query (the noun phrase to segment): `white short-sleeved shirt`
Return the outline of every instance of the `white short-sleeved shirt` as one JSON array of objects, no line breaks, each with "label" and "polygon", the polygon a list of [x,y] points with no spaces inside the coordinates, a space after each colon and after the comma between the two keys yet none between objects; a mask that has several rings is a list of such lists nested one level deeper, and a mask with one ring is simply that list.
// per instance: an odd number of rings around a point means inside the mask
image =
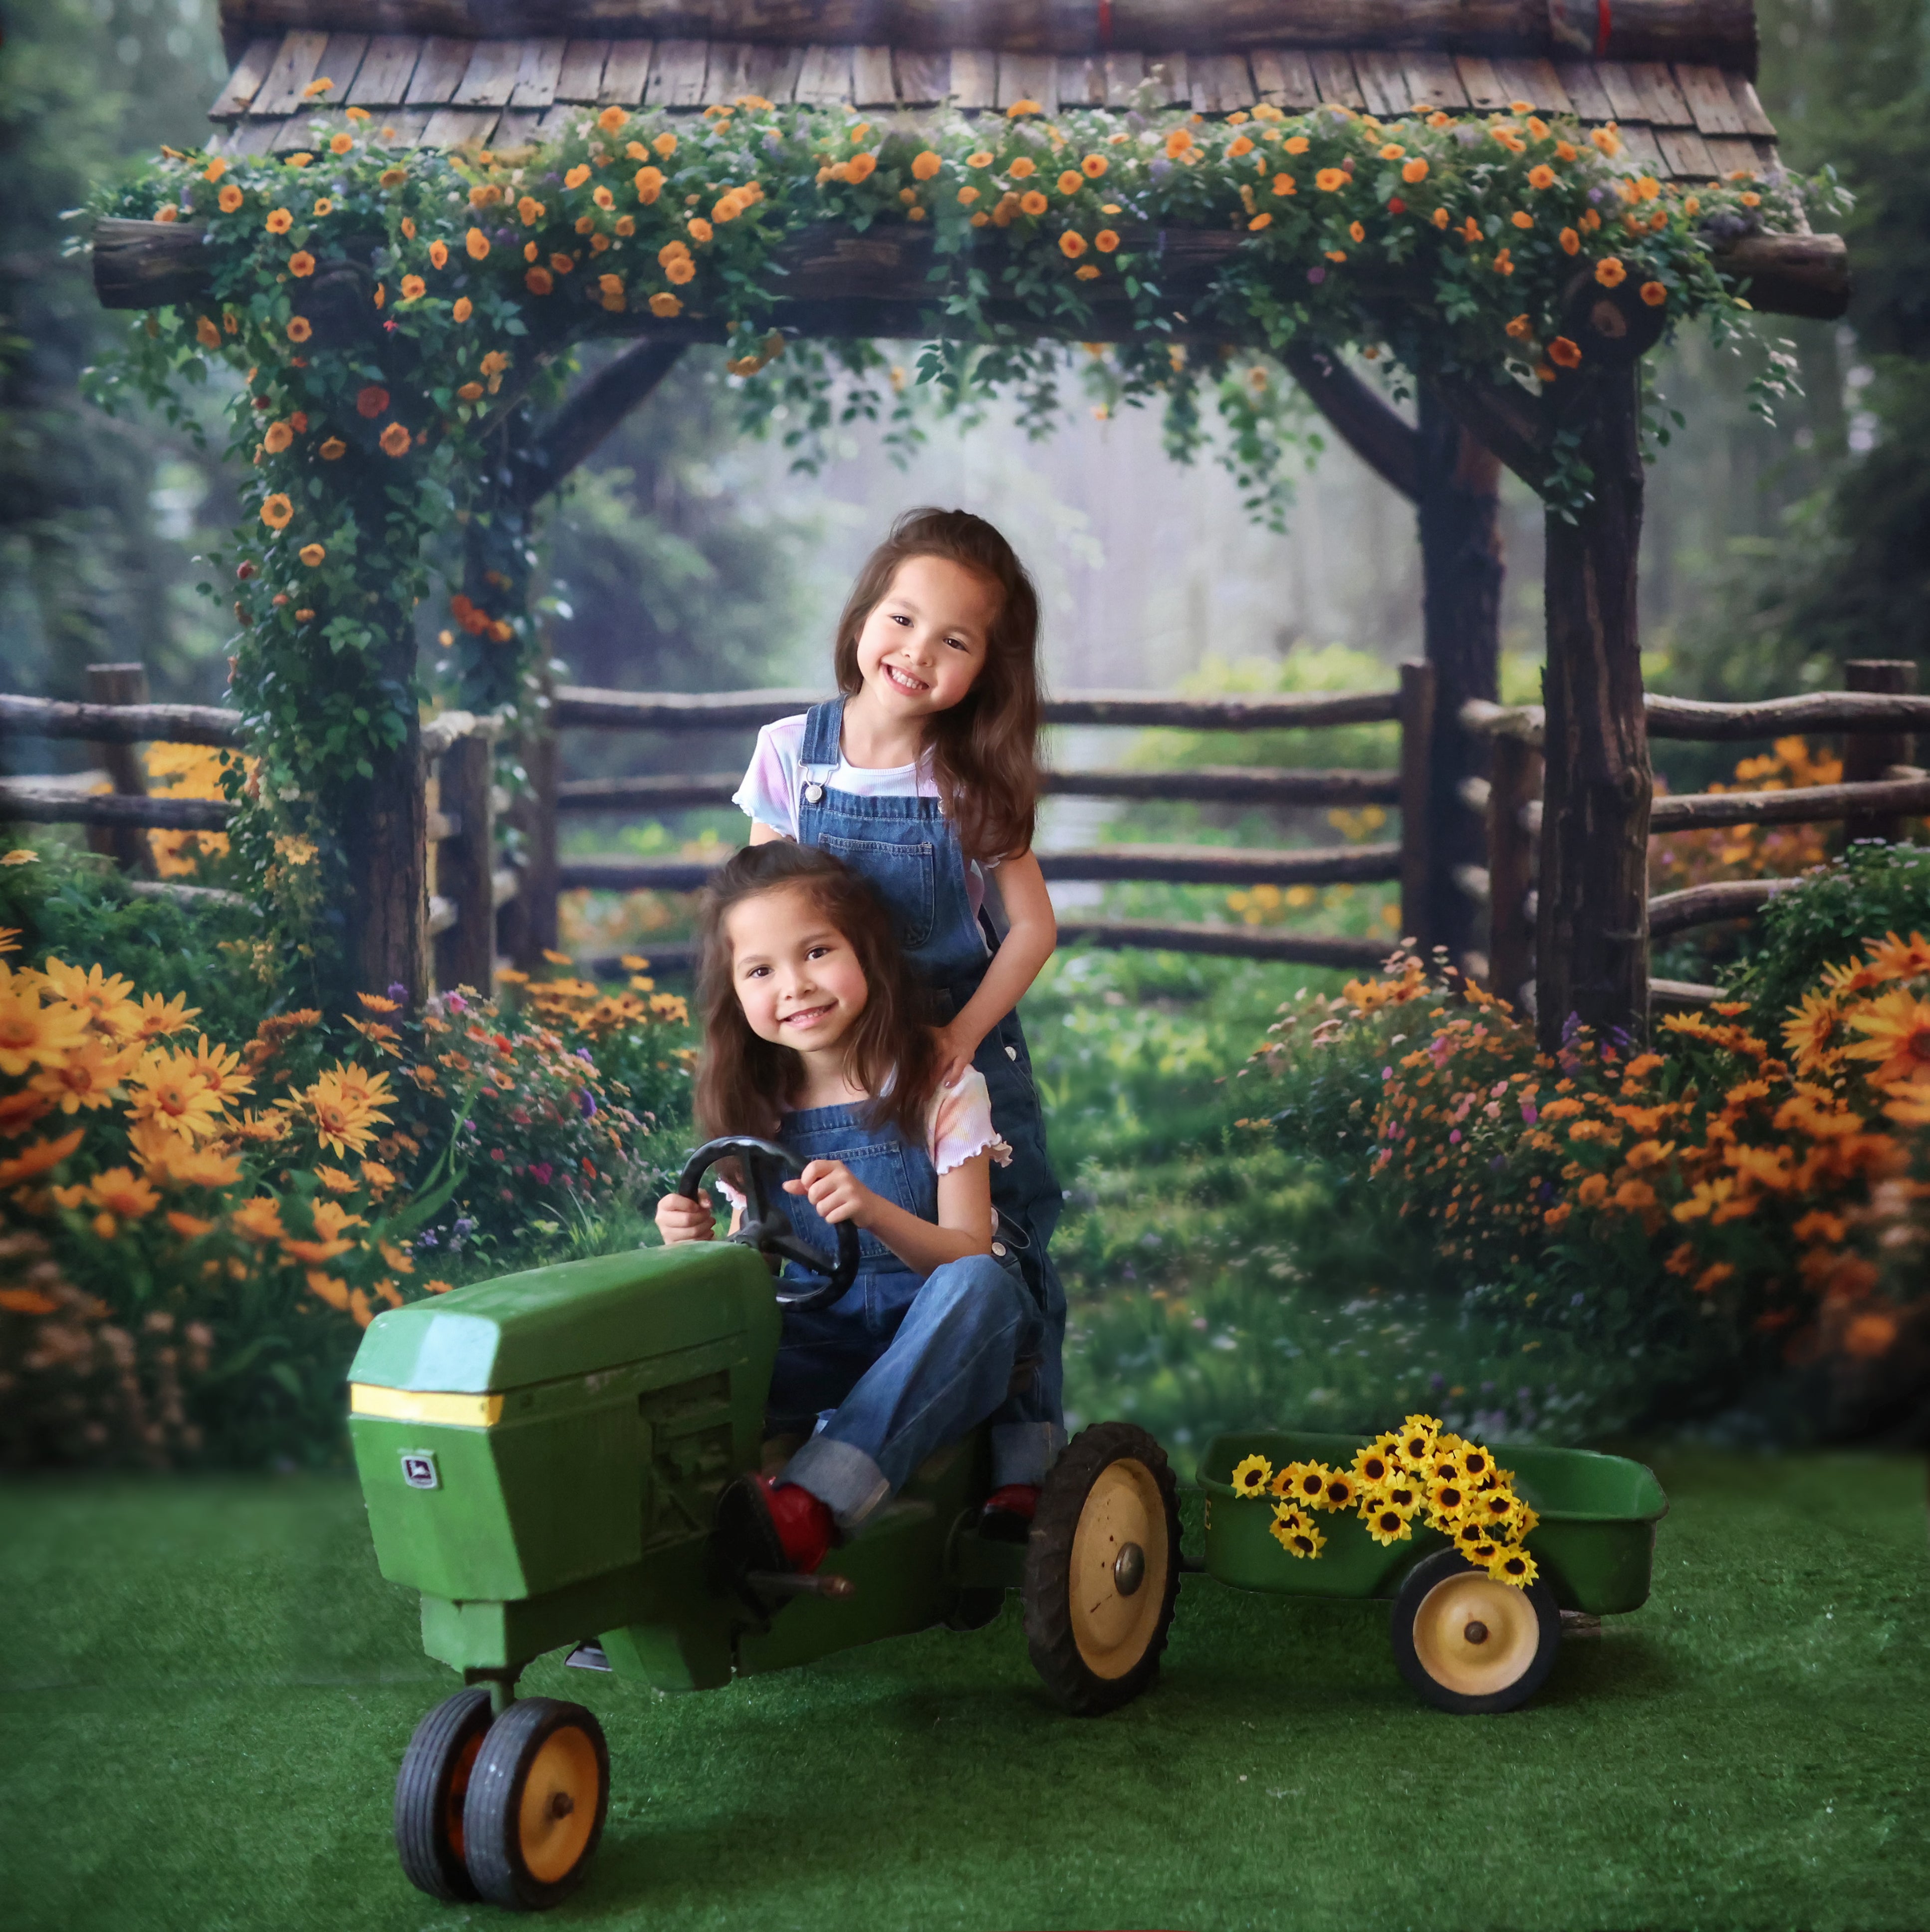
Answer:
[{"label": "white short-sleeved shirt", "polygon": [[[798,838],[799,770],[807,718],[803,713],[761,727],[753,757],[734,801],[751,819],[794,839]],[[839,761],[829,781],[830,788],[861,796],[914,796],[936,799],[940,796],[928,754],[914,764],[890,768],[856,767],[845,760],[841,744]],[[986,872],[995,868],[967,859],[965,867],[968,899],[974,920],[985,902]]]}]

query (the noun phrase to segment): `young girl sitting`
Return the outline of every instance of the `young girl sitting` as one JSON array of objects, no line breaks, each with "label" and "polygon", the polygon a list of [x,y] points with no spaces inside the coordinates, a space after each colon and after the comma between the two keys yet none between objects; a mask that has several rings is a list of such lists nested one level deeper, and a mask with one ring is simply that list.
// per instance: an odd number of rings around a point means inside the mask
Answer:
[{"label": "young girl sitting", "polygon": [[[929,990],[943,1079],[975,1066],[989,1090],[993,1122],[1013,1157],[992,1177],[992,1198],[1046,1320],[1043,1372],[1001,1417],[1001,1425],[1031,1430],[1042,1468],[1064,1443],[1061,1396],[1065,1298],[1046,1251],[1064,1198],[1047,1155],[1043,1118],[1016,1006],[1056,946],[1056,922],[1034,853],[1040,701],[1036,664],[1038,599],[1020,560],[992,524],[963,512],[921,508],[904,515],[862,569],[839,623],[834,664],[840,698],[765,728],[737,802],[752,820],[752,843],[791,839],[834,854],[872,884],[889,909],[908,962]],[[1037,1495],[1022,1484],[995,1495],[987,1510],[1029,1520]]]},{"label": "young girl sitting", "polygon": [[[1044,1318],[1005,1242],[996,1238],[989,1170],[1010,1154],[995,1131],[983,1079],[969,1068],[946,1085],[936,1040],[924,1024],[886,912],[863,880],[827,853],[788,842],[746,848],[726,863],[707,889],[702,916],[701,990],[705,1040],[695,1097],[701,1131],[774,1137],[807,1163],[785,1208],[800,1238],[833,1253],[833,1226],[848,1220],[860,1231],[860,1271],[848,1292],[827,1310],[786,1313],[769,1398],[770,1425],[810,1430],[823,1411],[836,1412],[776,1476],[746,1478],[728,1498],[719,1520],[742,1569],[815,1570],[839,1529],[855,1529],[898,1490],[922,1460],[998,1411],[1022,1361],[1040,1348]],[[1036,1486],[1049,1462],[1037,1429],[1022,1425],[992,1430],[995,1481]],[[667,1244],[711,1238],[712,1210],[701,1201],[670,1195],[656,1208],[657,1223]]]}]

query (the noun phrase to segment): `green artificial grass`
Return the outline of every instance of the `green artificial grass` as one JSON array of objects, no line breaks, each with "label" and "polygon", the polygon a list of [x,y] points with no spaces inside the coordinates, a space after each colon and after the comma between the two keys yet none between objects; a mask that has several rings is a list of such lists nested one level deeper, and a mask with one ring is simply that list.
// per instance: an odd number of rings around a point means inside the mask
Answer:
[{"label": "green artificial grass", "polygon": [[[1473,1928],[1921,1927],[1930,1890],[1930,1640],[1922,1464],[1868,1456],[1767,1460],[1685,1454],[1657,1460],[1675,1506],[1661,1528],[1651,1603],[1565,1649],[1544,1693],[1519,1714],[1455,1719],[1419,1705],[1391,1664],[1384,1606],[1265,1598],[1188,1579],[1161,1682],[1124,1712],[1081,1722],[1049,1706],[1029,1669],[1015,1604],[986,1631],[911,1637],[682,1700],[544,1661],[523,1688],[588,1703],[609,1732],[614,1789],[605,1844],[584,1891],[553,1916],[559,1925],[884,1932],[896,1928]],[[493,1910],[441,1906],[407,1886],[388,1840],[392,1783],[411,1727],[453,1682],[419,1652],[413,1597],[378,1577],[353,1485],[305,1478],[47,1480],[0,1490],[0,1588],[9,1641],[0,1676],[0,1921],[12,1932],[431,1928],[505,1923]]]}]

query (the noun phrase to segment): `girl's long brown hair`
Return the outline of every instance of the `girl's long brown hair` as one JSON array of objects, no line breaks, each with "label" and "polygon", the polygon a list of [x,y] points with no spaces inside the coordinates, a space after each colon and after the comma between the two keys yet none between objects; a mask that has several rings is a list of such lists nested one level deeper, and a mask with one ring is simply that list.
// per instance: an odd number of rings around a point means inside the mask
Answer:
[{"label": "girl's long brown hair", "polygon": [[1038,786],[1037,742],[1042,717],[1037,662],[1039,601],[1031,580],[1010,545],[991,524],[966,512],[923,507],[904,513],[860,570],[839,622],[834,661],[839,688],[848,698],[863,688],[857,656],[860,633],[903,563],[921,556],[943,557],[990,580],[1000,592],[1000,607],[988,639],[986,662],[969,692],[959,704],[929,721],[926,740],[942,804],[968,858],[992,861],[1028,851],[1034,834]]},{"label": "girl's long brown hair", "polygon": [[722,866],[704,890],[700,913],[699,998],[705,1033],[695,1090],[695,1113],[703,1135],[770,1135],[801,1084],[803,1063],[794,1049],[763,1040],[752,1030],[736,993],[728,920],[732,908],[754,896],[785,887],[803,886],[820,914],[854,947],[869,988],[867,1004],[847,1036],[848,1076],[870,1096],[866,1118],[872,1128],[895,1127],[914,1144],[923,1144],[926,1112],[939,1071],[935,1041],[926,1024],[923,1001],[908,973],[887,910],[867,883],[834,856],[817,848],[781,840],[743,848]]}]

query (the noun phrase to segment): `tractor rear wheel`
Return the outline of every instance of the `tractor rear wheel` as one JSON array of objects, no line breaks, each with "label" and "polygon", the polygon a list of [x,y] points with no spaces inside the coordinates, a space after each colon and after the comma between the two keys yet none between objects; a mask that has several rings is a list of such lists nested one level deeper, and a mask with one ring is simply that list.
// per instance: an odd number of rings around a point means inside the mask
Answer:
[{"label": "tractor rear wheel", "polygon": [[1394,1606],[1391,1634],[1394,1659],[1403,1677],[1425,1700],[1445,1712],[1469,1714],[1504,1712],[1524,1705],[1539,1689],[1552,1670],[1561,1639],[1561,1618],[1553,1590],[1544,1578],[1523,1588],[1494,1580],[1451,1549],[1424,1558],[1407,1574]]},{"label": "tractor rear wheel", "polygon": [[1130,1424],[1110,1422],[1090,1426],[1070,1443],[1045,1479],[1028,1544],[1023,1594],[1025,1625],[1031,1660],[1053,1696],[1074,1714],[1098,1714],[1123,1706],[1147,1688],[1156,1675],[1174,1610],[1180,1573],[1180,1528],[1174,1478],[1163,1451],[1150,1434]]},{"label": "tractor rear wheel", "polygon": [[449,1697],[424,1716],[413,1735],[398,1775],[394,1810],[394,1834],[400,1862],[410,1882],[433,1897],[451,1902],[473,1901],[479,1896],[464,1862],[464,1807],[473,1766],[491,1721],[490,1693],[472,1688]]},{"label": "tractor rear wheel", "polygon": [[542,1910],[558,1903],[580,1885],[596,1848],[606,1816],[610,1780],[608,1745],[597,1718],[579,1705],[536,1696],[512,1703],[490,1729],[471,1774],[464,1814],[467,1866],[482,1898],[513,1909]]}]

